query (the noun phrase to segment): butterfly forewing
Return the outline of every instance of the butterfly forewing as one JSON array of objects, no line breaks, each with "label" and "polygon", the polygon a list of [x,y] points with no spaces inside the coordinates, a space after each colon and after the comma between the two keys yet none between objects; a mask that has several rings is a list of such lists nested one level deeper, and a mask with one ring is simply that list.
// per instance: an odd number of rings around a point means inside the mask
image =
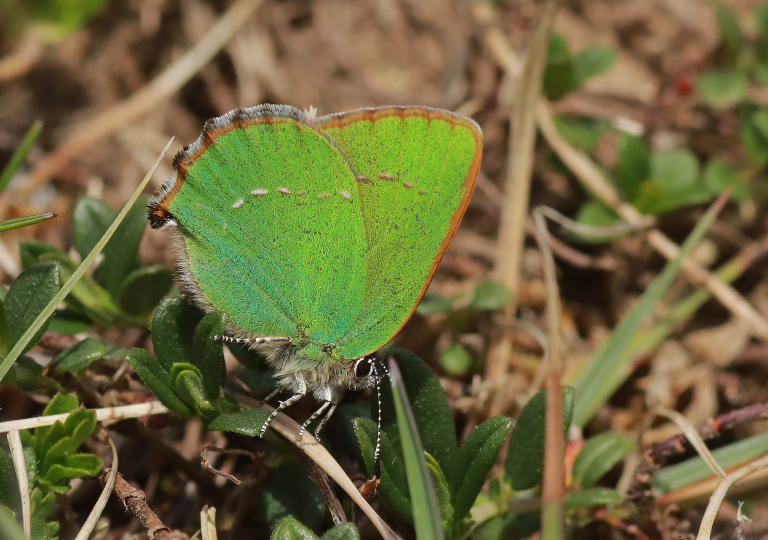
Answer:
[{"label": "butterfly forewing", "polygon": [[465,210],[478,172],[482,146],[482,136],[475,122],[450,113],[424,108],[385,108],[356,111],[320,118],[316,123],[334,139],[347,156],[356,175],[365,235],[365,301],[359,314],[338,342],[341,355],[348,358],[361,357],[382,347],[397,333],[413,311],[424,292]]},{"label": "butterfly forewing", "polygon": [[305,115],[292,107],[255,108],[246,110],[242,118],[208,135],[213,142],[188,162],[181,187],[168,193],[168,206],[182,233],[190,281],[205,306],[226,312],[235,330],[250,336],[291,336],[297,345],[308,340],[318,344],[331,343],[354,325],[366,295],[365,234],[356,181],[343,155],[324,134],[317,130]]}]

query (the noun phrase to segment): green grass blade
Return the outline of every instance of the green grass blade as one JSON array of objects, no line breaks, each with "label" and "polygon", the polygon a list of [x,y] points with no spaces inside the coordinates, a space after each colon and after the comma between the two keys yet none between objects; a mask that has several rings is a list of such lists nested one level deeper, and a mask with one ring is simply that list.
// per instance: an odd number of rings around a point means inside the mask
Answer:
[{"label": "green grass blade", "polygon": [[680,269],[682,262],[700,242],[726,202],[729,193],[724,193],[703,216],[681,247],[679,254],[674,260],[670,261],[641,297],[637,303],[615,329],[608,340],[574,382],[577,397],[574,409],[573,424],[582,427],[610,397],[631,373],[633,356],[625,354],[633,339],[657,302],[667,289]]},{"label": "green grass blade", "polygon": [[418,540],[440,540],[444,538],[440,515],[437,505],[435,492],[426,462],[424,451],[409,402],[404,390],[404,385],[399,368],[394,359],[388,361],[391,380],[392,390],[398,422],[405,465],[412,506],[416,536]]},{"label": "green grass blade", "polygon": [[22,531],[16,523],[11,513],[3,507],[0,507],[0,537],[7,540],[26,540]]},{"label": "green grass blade", "polygon": [[0,233],[40,223],[58,216],[52,213],[44,213],[33,215],[8,220],[0,221]]},{"label": "green grass blade", "polygon": [[28,152],[39,136],[41,132],[43,124],[41,120],[37,120],[30,128],[24,138],[21,144],[12,157],[0,175],[0,194],[4,191],[11,178],[23,162]]},{"label": "green grass blade", "polygon": [[171,139],[158,159],[129,199],[115,220],[89,254],[71,276],[22,336],[9,353],[0,363],[0,381],[4,377],[17,358],[21,355],[27,344],[47,320],[54,312],[58,306],[69,293],[91,265],[141,194],[165,155],[173,139]]},{"label": "green grass blade", "polygon": [[[654,476],[653,485],[659,496],[682,488],[709,477],[713,476],[711,468],[707,465],[701,457],[696,457],[662,469]],[[768,433],[763,433],[728,445],[712,451],[712,455],[721,466],[726,469],[749,462],[768,453]]]}]

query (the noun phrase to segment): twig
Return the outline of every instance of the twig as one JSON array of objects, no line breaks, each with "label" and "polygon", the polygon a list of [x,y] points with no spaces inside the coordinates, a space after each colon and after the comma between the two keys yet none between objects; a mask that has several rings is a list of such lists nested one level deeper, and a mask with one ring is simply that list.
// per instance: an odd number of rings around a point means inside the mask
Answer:
[{"label": "twig", "polygon": [[562,450],[564,446],[563,421],[563,399],[561,386],[562,366],[560,351],[560,329],[561,309],[554,261],[547,239],[548,233],[544,217],[537,207],[532,214],[537,227],[537,239],[542,255],[547,294],[547,304],[549,383],[547,398],[545,437],[545,456],[542,495],[542,538],[546,540],[565,538],[565,471]]},{"label": "twig", "polygon": [[207,458],[207,452],[210,451],[231,455],[237,455],[250,457],[252,460],[256,457],[254,453],[240,449],[228,449],[209,445],[203,447],[201,451],[201,460],[203,465],[207,470],[232,482],[239,486],[242,482],[233,475],[224,472],[217,469],[212,466]]},{"label": "twig", "polygon": [[[117,407],[94,409],[97,421],[117,421],[130,418],[137,418],[151,415],[164,414],[170,411],[158,401],[137,404]],[[0,423],[0,433],[9,432],[12,430],[31,429],[39,427],[52,425],[57,422],[64,422],[68,417],[70,413],[18,420],[9,421]]]},{"label": "twig", "polygon": [[[385,540],[401,540],[400,536],[391,529],[362,496],[354,484],[341,467],[325,448],[310,433],[304,433],[302,442],[297,445],[298,435],[300,428],[299,424],[285,414],[280,413],[275,418],[270,427],[279,433],[293,444],[298,446],[305,454],[322,468],[350,497],[363,511]],[[270,412],[275,409],[247,396],[237,394],[236,397],[241,406],[248,408],[255,408],[260,407]]]},{"label": "twig", "polygon": [[[510,134],[507,162],[507,177],[505,183],[499,230],[498,254],[494,272],[502,284],[512,293],[513,299],[505,308],[503,321],[513,320],[516,309],[516,301],[520,278],[520,261],[524,239],[536,134],[535,105],[539,100],[551,30],[559,0],[547,0],[541,19],[531,40],[523,69],[516,81],[515,104],[510,121]],[[485,375],[488,380],[506,373],[512,351],[512,334],[509,324],[503,324],[496,332],[487,357]],[[489,414],[493,416],[501,413],[502,403],[498,396],[493,396]]]},{"label": "twig", "polygon": [[673,421],[681,429],[689,444],[696,450],[699,455],[710,468],[712,472],[721,478],[725,477],[726,473],[714,458],[705,443],[703,439],[696,429],[686,417],[677,411],[663,408],[657,408],[656,413],[665,417]]},{"label": "twig", "polygon": [[[149,540],[187,540],[188,536],[182,532],[176,531],[171,531],[148,506],[145,499],[145,493],[141,490],[134,488],[124,480],[124,478],[118,473],[115,481],[114,492],[123,504],[127,512],[137,519],[140,523],[147,531]],[[103,467],[101,477],[102,481],[105,481],[108,471]]]},{"label": "twig", "polygon": [[104,433],[111,450],[112,460],[111,467],[107,476],[103,490],[87,519],[83,526],[74,540],[88,540],[102,513],[115,486],[118,468],[118,453],[113,441]]},{"label": "twig", "polygon": [[[655,500],[655,495],[652,488],[653,472],[662,467],[670,457],[682,454],[690,448],[690,444],[685,435],[679,434],[656,445],[644,453],[642,461],[637,467],[634,474],[634,482],[627,492],[627,499],[634,501],[647,525],[658,522]],[[704,441],[720,436],[722,432],[744,423],[768,418],[768,403],[763,403],[750,406],[724,414],[696,425],[696,431]],[[654,531],[646,531],[652,535]]]},{"label": "twig", "polygon": [[714,522],[722,502],[725,497],[728,490],[732,485],[749,475],[762,469],[768,468],[768,455],[767,455],[741,468],[722,479],[711,496],[701,523],[699,531],[697,536],[697,540],[709,540]]},{"label": "twig", "polygon": [[299,458],[307,468],[313,480],[319,489],[331,514],[335,526],[348,521],[347,520],[344,510],[331,484],[328,476],[322,468],[305,454],[298,449],[294,447]]},{"label": "twig", "polygon": [[124,125],[129,123],[178,90],[218,53],[265,0],[237,0],[203,38],[148,84],[125,100],[105,111],[91,121],[82,126],[69,136],[49,155],[35,167],[21,192],[27,196],[67,165],[69,161],[98,141]]},{"label": "twig", "polygon": [[22,508],[23,531],[26,538],[31,538],[31,508],[30,493],[26,463],[21,440],[19,430],[15,429],[8,432],[8,441],[10,449],[20,493]]}]

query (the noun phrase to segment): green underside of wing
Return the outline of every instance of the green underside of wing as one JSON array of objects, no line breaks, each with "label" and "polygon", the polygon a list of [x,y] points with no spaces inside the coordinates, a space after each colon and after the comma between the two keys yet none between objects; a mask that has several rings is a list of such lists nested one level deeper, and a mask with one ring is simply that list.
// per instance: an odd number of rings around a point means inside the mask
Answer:
[{"label": "green underside of wing", "polygon": [[[339,341],[340,351],[344,357],[354,357],[376,350],[392,337],[411,314],[431,274],[435,259],[450,228],[452,219],[465,194],[464,183],[476,151],[475,135],[468,128],[461,125],[454,126],[444,120],[429,120],[420,116],[406,117],[393,116],[373,122],[363,120],[341,129],[327,129],[328,133],[346,153],[357,173],[367,176],[373,183],[358,185],[362,200],[366,247],[366,299],[360,315]],[[381,174],[393,176],[393,181],[381,179]]]},{"label": "green underside of wing", "polygon": [[[431,274],[434,262],[465,194],[464,182],[476,153],[476,136],[467,125],[416,116],[393,116],[375,121],[362,120],[327,131],[347,156],[357,174],[367,176],[372,183],[357,182],[342,154],[317,131],[285,117],[223,134],[189,168],[186,179],[169,206],[184,237],[189,271],[206,300],[249,336],[291,336],[297,344],[333,345],[332,357],[354,359],[378,350],[394,336],[413,310]],[[268,194],[252,195],[252,190],[268,190]]]},{"label": "green underside of wing", "polygon": [[[253,125],[244,130],[234,130],[222,136],[193,164],[181,189],[171,203],[171,210],[179,224],[186,244],[189,269],[206,299],[218,309],[227,313],[230,321],[249,334],[257,336],[291,336],[298,345],[302,340],[301,331],[314,343],[331,343],[352,324],[364,301],[365,242],[355,182],[342,156],[315,130],[287,120],[279,123]],[[268,194],[252,195],[251,190],[268,189]],[[353,194],[351,200],[341,196],[341,190]],[[280,188],[290,190],[291,194],[279,193]]]}]

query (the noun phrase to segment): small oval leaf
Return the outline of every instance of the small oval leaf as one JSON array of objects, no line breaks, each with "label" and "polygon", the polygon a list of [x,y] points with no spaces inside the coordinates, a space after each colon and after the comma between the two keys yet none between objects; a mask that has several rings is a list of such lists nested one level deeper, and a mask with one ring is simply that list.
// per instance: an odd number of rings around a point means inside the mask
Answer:
[{"label": "small oval leaf", "polygon": [[117,304],[123,312],[135,317],[146,317],[154,310],[160,301],[169,291],[173,284],[173,277],[171,269],[164,265],[154,265],[141,268],[133,272],[126,277],[116,296]]},{"label": "small oval leaf", "polygon": [[[47,261],[34,264],[22,272],[12,284],[5,299],[5,305],[11,346],[15,345],[27,329],[44,309],[57,292],[59,287],[61,272],[59,263],[52,261]],[[32,348],[46,330],[49,322],[45,322],[25,348],[24,353]]]},{"label": "small oval leaf", "polygon": [[128,353],[126,357],[127,361],[134,369],[142,380],[154,394],[168,409],[181,416],[187,417],[192,415],[191,410],[179,399],[174,390],[174,383],[170,376],[162,367],[154,356],[144,349],[136,348],[132,348]]},{"label": "small oval leaf", "polygon": [[221,387],[226,375],[225,363],[222,343],[215,341],[214,336],[224,335],[226,316],[223,312],[213,312],[205,315],[196,328],[193,341],[193,355],[194,363],[201,371],[208,396],[212,398],[219,398]]},{"label": "small oval leaf", "polygon": [[208,428],[211,431],[223,431],[232,432],[252,437],[258,436],[262,427],[269,416],[269,411],[259,408],[241,410],[235,413],[222,414],[209,423]]},{"label": "small oval leaf", "polygon": [[[512,488],[517,491],[532,488],[539,484],[543,477],[546,412],[546,391],[542,390],[532,397],[520,413],[510,438],[506,464],[506,473],[511,482]],[[574,394],[573,387],[563,387],[563,405],[564,431],[570,424],[573,410]]]},{"label": "small oval leaf", "polygon": [[622,496],[613,489],[605,488],[590,488],[569,495],[566,500],[566,509],[572,509],[589,506],[602,505],[613,505],[620,504],[623,500]]},{"label": "small oval leaf", "polygon": [[631,437],[617,433],[604,433],[588,439],[574,462],[573,471],[574,480],[582,487],[590,487],[595,483],[627,454],[633,449],[635,443]]},{"label": "small oval leaf", "polygon": [[83,369],[87,367],[92,363],[102,358],[107,354],[106,347],[98,340],[91,338],[86,339],[74,344],[63,351],[52,360],[50,364],[54,371],[59,373],[70,370],[77,369]]},{"label": "small oval leaf", "polygon": [[281,520],[276,524],[270,537],[270,540],[318,540],[318,538],[312,531],[302,524],[292,516],[287,516]]},{"label": "small oval leaf", "polygon": [[202,317],[200,310],[182,298],[168,298],[160,302],[154,314],[151,326],[153,346],[159,362],[169,372],[174,363],[193,363],[193,343],[195,331]]}]

